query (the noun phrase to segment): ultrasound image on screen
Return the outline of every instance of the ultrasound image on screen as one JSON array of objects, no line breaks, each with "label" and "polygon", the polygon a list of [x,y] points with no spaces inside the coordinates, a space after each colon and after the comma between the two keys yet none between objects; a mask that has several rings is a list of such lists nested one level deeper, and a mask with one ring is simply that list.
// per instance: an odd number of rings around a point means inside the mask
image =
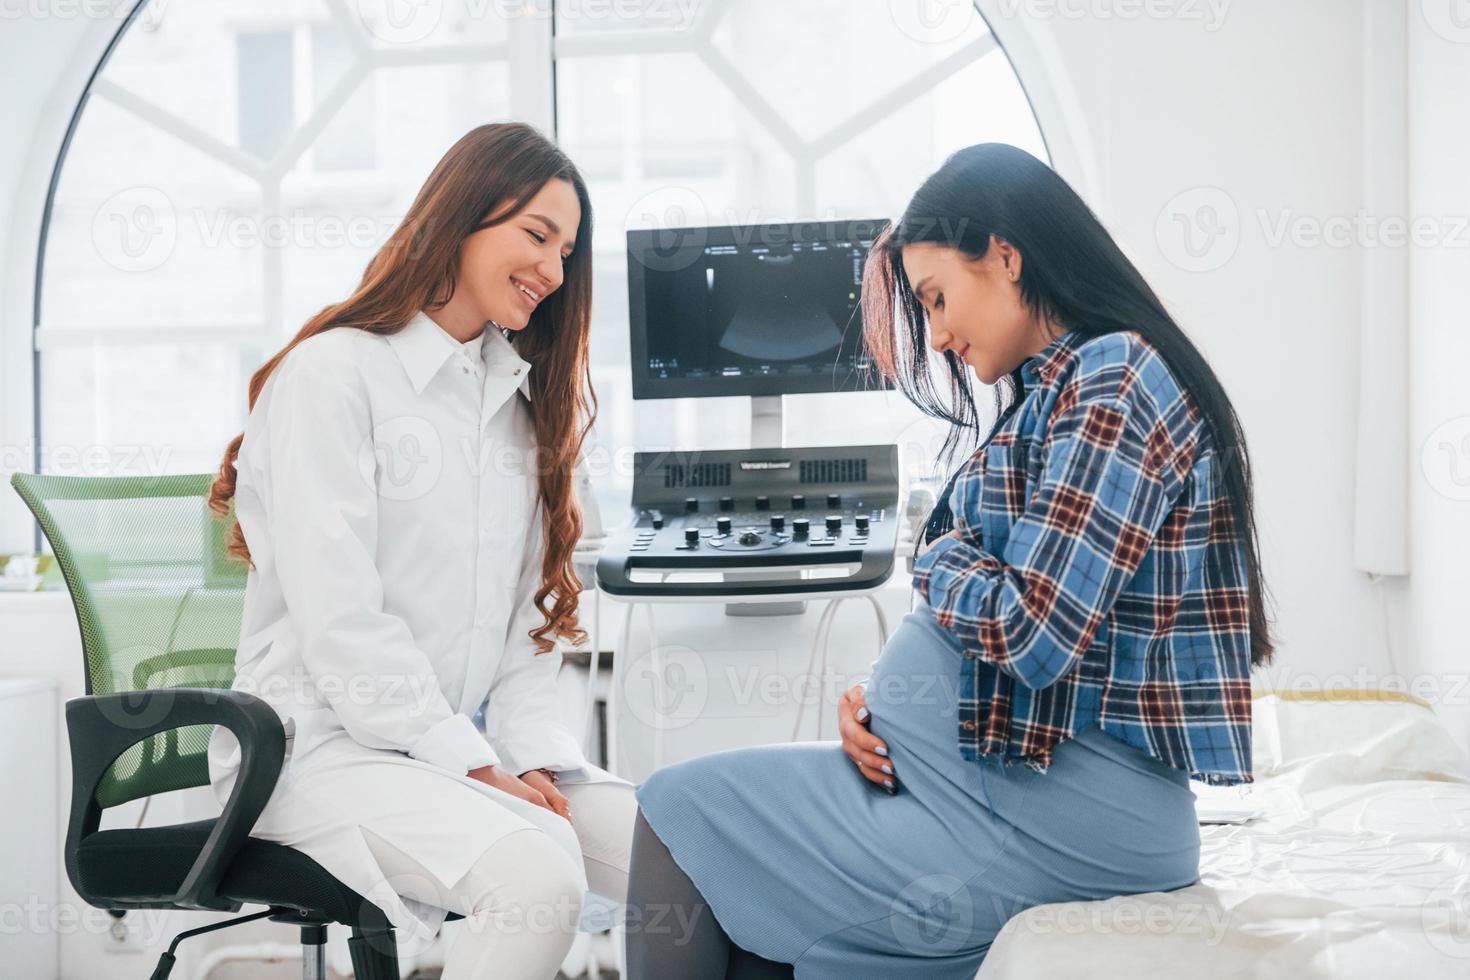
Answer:
[{"label": "ultrasound image on screen", "polygon": [[865,366],[857,311],[862,267],[869,242],[790,242],[782,244],[712,245],[702,249],[696,260],[675,270],[647,270],[645,277],[648,372],[652,379],[756,378],[801,380],[804,390],[830,376],[835,388]]}]

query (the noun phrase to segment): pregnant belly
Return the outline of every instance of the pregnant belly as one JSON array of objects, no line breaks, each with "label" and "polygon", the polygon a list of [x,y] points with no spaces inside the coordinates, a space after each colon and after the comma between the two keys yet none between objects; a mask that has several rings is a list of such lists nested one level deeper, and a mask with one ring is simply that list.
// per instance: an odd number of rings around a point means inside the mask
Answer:
[{"label": "pregnant belly", "polygon": [[932,765],[945,758],[960,761],[956,729],[962,654],[952,639],[935,621],[926,606],[906,615],[883,649],[870,677],[865,700],[873,717],[870,728],[886,742],[899,768],[898,752],[919,754]]}]

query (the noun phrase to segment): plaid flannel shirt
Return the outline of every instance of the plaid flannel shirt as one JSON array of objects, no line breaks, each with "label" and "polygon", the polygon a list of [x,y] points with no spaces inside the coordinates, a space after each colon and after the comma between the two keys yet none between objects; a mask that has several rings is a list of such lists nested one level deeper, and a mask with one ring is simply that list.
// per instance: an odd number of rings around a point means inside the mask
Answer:
[{"label": "plaid flannel shirt", "polygon": [[914,561],[914,586],[965,650],[960,679],[959,742],[966,759],[992,755],[1045,772],[1057,744],[1092,724],[1209,784],[1252,782],[1250,648],[1246,555],[1217,479],[1220,466],[1208,428],[1154,347],[1134,331],[1086,338],[1072,330],[1022,365],[1024,391],[1015,409],[957,475],[949,501],[956,528]]}]

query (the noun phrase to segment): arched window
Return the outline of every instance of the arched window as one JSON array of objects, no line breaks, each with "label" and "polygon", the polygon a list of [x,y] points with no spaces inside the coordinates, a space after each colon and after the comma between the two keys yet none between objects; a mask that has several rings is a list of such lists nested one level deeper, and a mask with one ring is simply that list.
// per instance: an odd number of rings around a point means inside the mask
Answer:
[{"label": "arched window", "polygon": [[[244,421],[247,377],[318,309],[347,295],[439,156],[467,129],[490,120],[523,119],[554,135],[587,175],[596,214],[593,356],[601,409],[592,459],[607,521],[620,522],[627,491],[627,450],[644,446],[733,446],[745,441],[748,408],[738,399],[702,399],[673,410],[630,401],[624,230],[670,220],[717,224],[802,218],[891,216],[950,151],[983,140],[1006,141],[1048,158],[1035,119],[1005,54],[973,6],[918,0],[260,0],[151,0],[134,13],[92,85],[61,160],[45,233],[36,332],[41,469],[50,472],[208,472]],[[798,397],[787,405],[787,428],[792,443],[884,442],[932,445],[932,431],[891,392]]]}]

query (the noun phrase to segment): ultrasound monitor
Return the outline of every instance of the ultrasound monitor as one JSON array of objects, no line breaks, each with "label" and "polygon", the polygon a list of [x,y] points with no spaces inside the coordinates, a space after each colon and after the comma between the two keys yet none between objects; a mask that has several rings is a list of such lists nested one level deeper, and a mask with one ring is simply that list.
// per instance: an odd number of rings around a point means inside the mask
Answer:
[{"label": "ultrasound monitor", "polygon": [[637,399],[720,396],[759,396],[857,390],[871,384],[862,340],[859,302],[863,263],[874,240],[888,222],[873,219],[628,231],[627,236],[633,397]]}]

